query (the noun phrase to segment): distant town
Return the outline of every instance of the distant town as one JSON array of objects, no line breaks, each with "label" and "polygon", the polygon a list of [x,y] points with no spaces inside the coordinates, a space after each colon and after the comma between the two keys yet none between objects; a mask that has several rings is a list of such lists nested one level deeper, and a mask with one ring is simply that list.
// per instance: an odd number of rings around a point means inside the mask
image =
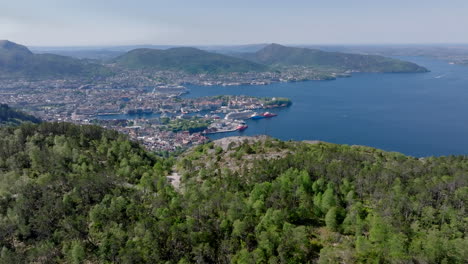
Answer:
[{"label": "distant town", "polygon": [[[4,82],[0,84],[0,95],[2,102],[14,107],[22,109],[46,121],[59,122],[71,122],[79,124],[95,124],[127,134],[131,138],[140,142],[147,148],[154,151],[173,151],[208,141],[207,134],[241,131],[248,127],[243,120],[247,119],[270,118],[276,116],[267,109],[286,107],[292,103],[288,98],[260,98],[248,96],[224,96],[193,98],[183,98],[182,95],[190,91],[179,83],[168,85],[149,78],[144,78],[139,75],[130,75],[113,81],[124,85],[117,85],[106,81],[89,84],[79,80],[24,81]],[[230,86],[230,81],[219,81]],[[160,74],[166,78],[172,74]]]}]

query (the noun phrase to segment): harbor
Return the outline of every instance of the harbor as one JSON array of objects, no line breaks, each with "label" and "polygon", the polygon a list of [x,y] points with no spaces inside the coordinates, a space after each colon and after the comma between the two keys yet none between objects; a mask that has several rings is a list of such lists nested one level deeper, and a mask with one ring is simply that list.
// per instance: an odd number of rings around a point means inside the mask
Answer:
[{"label": "harbor", "polygon": [[84,121],[96,124],[122,132],[139,141],[149,149],[171,151],[206,142],[211,137],[219,134],[242,133],[249,128],[248,121],[256,121],[261,119],[274,117],[279,114],[268,112],[262,112],[268,109],[268,111],[283,109],[292,104],[288,98],[275,98],[246,96],[242,95],[236,96],[211,96],[194,98],[179,96],[166,98],[166,107],[157,109],[151,106],[150,102],[143,104],[147,107],[134,108],[126,113],[122,113],[106,115],[96,115]]}]

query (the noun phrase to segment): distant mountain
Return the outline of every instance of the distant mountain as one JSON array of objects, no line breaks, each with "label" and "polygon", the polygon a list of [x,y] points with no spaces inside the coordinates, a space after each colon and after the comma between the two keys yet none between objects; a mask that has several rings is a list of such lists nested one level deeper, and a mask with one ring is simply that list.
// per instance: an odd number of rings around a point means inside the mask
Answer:
[{"label": "distant mountain", "polygon": [[58,49],[52,49],[47,51],[35,50],[31,50],[37,54],[54,54],[64,56],[72,57],[80,59],[86,59],[102,61],[110,60],[115,58],[125,53],[124,51],[117,51],[102,49],[78,49],[74,50]]},{"label": "distant mountain", "polygon": [[353,54],[337,52],[327,52],[315,49],[292,47],[288,47],[277,44],[271,44],[254,53],[245,53],[241,55],[242,58],[250,60],[254,62],[275,66],[307,66],[328,69],[348,70],[352,71],[369,72],[426,72],[429,71],[425,68],[413,63],[385,57],[373,55],[369,55]]},{"label": "distant mountain", "polygon": [[105,60],[114,58],[132,50],[139,49],[157,49],[164,50],[172,48],[189,47],[193,47],[198,49],[227,55],[251,52],[255,52],[270,44],[247,44],[245,45],[208,45],[192,46],[170,45],[147,45],[113,46],[69,46],[65,47],[55,46],[51,47],[41,46],[29,46],[28,48],[34,53],[40,54],[47,53],[80,58]]},{"label": "distant mountain", "polygon": [[209,52],[194,48],[182,47],[178,48],[173,48],[165,50],[151,49],[139,49],[133,50],[113,60],[118,66],[134,69],[174,70],[178,70],[193,73],[211,73],[216,74],[234,72],[247,72],[251,71],[256,72],[267,71],[269,67],[257,63],[242,59],[216,53]]},{"label": "distant mountain", "polygon": [[0,126],[3,125],[13,125],[20,124],[26,122],[39,123],[41,120],[35,117],[14,109],[5,104],[0,104]]},{"label": "distant mountain", "polygon": [[225,45],[203,46],[197,46],[197,48],[204,50],[228,55],[242,53],[249,53],[256,52],[261,49],[269,45],[270,44],[248,44],[246,45]]},{"label": "distant mountain", "polygon": [[107,69],[101,65],[69,57],[51,54],[34,54],[27,47],[5,40],[0,40],[0,78],[18,78],[18,77],[39,79],[46,78],[79,77],[90,77],[96,75],[101,75],[109,72]]},{"label": "distant mountain", "polygon": [[[260,44],[242,46],[235,51],[230,47],[212,52],[189,47],[175,47],[167,49],[160,49],[138,48],[122,54],[123,51],[89,50],[64,50],[65,53],[76,57],[102,59],[126,69],[142,69],[183,71],[196,74],[202,73],[219,74],[235,72],[258,72],[271,71],[274,67],[306,66],[329,72],[357,71],[364,72],[427,72],[425,68],[409,62],[373,55],[352,54],[339,52],[329,52],[316,49],[293,47],[288,47],[276,44],[265,45]],[[111,73],[110,69],[104,65],[87,60],[52,54],[35,54],[26,47],[6,40],[0,40],[0,79],[15,78],[41,79],[52,78],[68,78],[72,77],[87,78],[106,75]],[[119,57],[111,58],[120,54]],[[219,54],[229,52],[230,54]]]}]

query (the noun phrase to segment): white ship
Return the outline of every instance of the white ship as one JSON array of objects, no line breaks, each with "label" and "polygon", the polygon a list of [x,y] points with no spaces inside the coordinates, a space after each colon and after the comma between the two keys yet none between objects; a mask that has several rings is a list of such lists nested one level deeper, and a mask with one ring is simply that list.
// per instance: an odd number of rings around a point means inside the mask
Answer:
[{"label": "white ship", "polygon": [[241,112],[234,112],[228,113],[225,117],[225,119],[238,120],[248,119],[255,113],[252,111],[243,111]]}]

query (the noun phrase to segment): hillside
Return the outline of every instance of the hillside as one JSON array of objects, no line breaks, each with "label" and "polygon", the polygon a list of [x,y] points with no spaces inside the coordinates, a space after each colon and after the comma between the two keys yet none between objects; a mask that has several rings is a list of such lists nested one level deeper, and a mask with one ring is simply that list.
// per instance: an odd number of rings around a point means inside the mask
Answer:
[{"label": "hillside", "polygon": [[256,72],[268,70],[268,67],[246,60],[210,52],[204,51],[194,48],[172,48],[167,50],[147,49],[139,49],[133,50],[113,60],[119,66],[132,69],[176,70],[191,73],[209,73],[216,74],[234,72],[247,72],[251,71]]},{"label": "hillside", "polygon": [[254,53],[246,53],[240,56],[258,63],[275,66],[303,66],[314,67],[320,69],[335,69],[345,71],[372,72],[389,72],[393,73],[404,72],[428,72],[425,68],[413,63],[385,57],[373,55],[365,55],[334,52],[327,52],[315,49],[288,47],[276,44],[271,44]]},{"label": "hillside", "polygon": [[76,77],[89,77],[110,73],[104,66],[69,57],[51,54],[33,54],[27,47],[5,40],[0,40],[0,78],[25,78],[38,79],[53,78]]},{"label": "hillside", "polygon": [[[468,158],[455,156],[419,159],[366,147],[348,146],[316,142],[284,142],[268,138],[243,138],[225,139],[197,147],[185,153],[177,160],[156,157],[118,133],[93,126],[80,126],[64,123],[44,123],[37,125],[26,124],[16,128],[0,128],[0,263],[464,263],[468,253],[466,204],[468,200],[467,185]],[[174,166],[183,177],[180,189],[176,191],[166,179]]]},{"label": "hillside", "polygon": [[0,126],[5,125],[17,125],[26,122],[39,123],[41,120],[35,117],[14,109],[10,108],[8,105],[4,104],[0,104]]}]

